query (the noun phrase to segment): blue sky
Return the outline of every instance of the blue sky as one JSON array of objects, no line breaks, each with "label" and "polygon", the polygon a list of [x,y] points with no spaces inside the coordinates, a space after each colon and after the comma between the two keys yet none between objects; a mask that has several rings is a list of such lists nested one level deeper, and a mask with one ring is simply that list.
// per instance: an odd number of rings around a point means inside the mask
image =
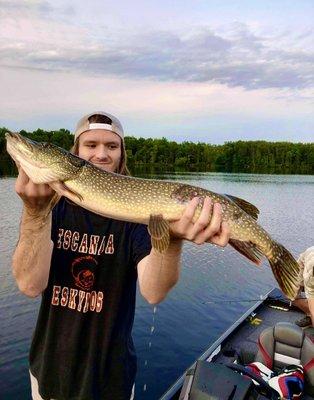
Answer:
[{"label": "blue sky", "polygon": [[179,141],[187,140],[220,143],[230,140],[266,140],[313,141],[314,31],[314,4],[312,0],[286,1],[282,0],[210,1],[78,1],[0,0],[0,59],[2,94],[0,108],[0,125],[13,130],[42,128],[47,129],[67,128],[72,130],[80,116],[95,110],[103,109],[119,117],[129,135],[149,137],[165,137]]}]

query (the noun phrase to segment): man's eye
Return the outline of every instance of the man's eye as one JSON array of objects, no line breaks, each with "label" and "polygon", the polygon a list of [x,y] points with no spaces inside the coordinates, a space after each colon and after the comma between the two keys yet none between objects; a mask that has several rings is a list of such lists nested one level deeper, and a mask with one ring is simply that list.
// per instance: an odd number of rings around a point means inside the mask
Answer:
[{"label": "man's eye", "polygon": [[93,144],[86,144],[86,147],[90,148],[94,148],[97,147]]}]

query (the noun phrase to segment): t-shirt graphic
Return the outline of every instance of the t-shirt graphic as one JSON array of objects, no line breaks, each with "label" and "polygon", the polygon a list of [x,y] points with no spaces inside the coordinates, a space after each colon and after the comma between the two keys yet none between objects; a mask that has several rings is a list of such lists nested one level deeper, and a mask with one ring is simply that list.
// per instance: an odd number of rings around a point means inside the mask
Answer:
[{"label": "t-shirt graphic", "polygon": [[75,286],[81,289],[86,290],[90,290],[93,288],[95,277],[95,270],[98,264],[98,262],[91,256],[87,256],[85,257],[79,257],[73,260],[72,265],[71,264],[72,274],[75,282]]}]

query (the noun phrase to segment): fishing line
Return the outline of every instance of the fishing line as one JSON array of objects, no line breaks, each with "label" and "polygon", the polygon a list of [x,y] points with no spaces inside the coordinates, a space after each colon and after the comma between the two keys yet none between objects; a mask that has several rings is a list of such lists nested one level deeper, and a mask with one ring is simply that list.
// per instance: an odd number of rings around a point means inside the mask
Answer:
[{"label": "fishing line", "polygon": [[[201,304],[220,303],[232,303],[249,302],[253,302],[264,301],[268,299],[271,301],[279,301],[286,302],[288,306],[289,304],[290,306],[294,303],[292,301],[283,299],[282,297],[273,297],[269,298],[266,296],[262,295],[258,298],[250,299],[234,299],[224,300],[216,299],[218,300],[212,299],[214,300],[205,301],[201,302]],[[296,297],[295,300],[302,299],[307,300],[303,297]]]},{"label": "fishing line", "polygon": [[247,299],[231,300],[233,299],[227,300],[216,300],[204,301],[200,303],[202,304],[221,303],[234,303],[251,302],[256,302],[261,301],[266,299],[262,299],[258,298],[260,299]]},{"label": "fishing line", "polygon": [[[152,321],[150,329],[149,337],[148,342],[148,353],[151,349],[152,345],[152,340],[153,334],[155,330],[155,318],[157,310],[157,306],[155,304],[152,308],[153,315],[152,316]],[[159,252],[160,263],[159,270],[157,276],[157,281],[160,281],[161,277],[162,267],[163,269],[164,254],[160,254]],[[149,366],[148,361],[148,356],[147,356],[144,362],[144,368],[148,371]],[[148,391],[147,390],[147,383],[144,383],[142,390],[144,392]],[[147,271],[148,264],[145,265],[144,276],[146,273],[146,269]]]},{"label": "fishing line", "polygon": [[[261,295],[260,298],[250,299],[238,299],[222,300],[216,299],[218,300],[213,299],[213,300],[203,301],[199,304],[205,304],[218,303],[216,304],[223,303],[229,303],[254,302],[263,301],[267,300],[267,297]],[[289,300],[286,300],[281,297],[273,297],[268,299],[271,301],[277,301],[286,302],[289,306],[293,305],[293,302]],[[140,305],[136,307],[139,308],[147,308],[147,305]],[[296,297],[295,300],[297,300],[301,299],[306,300],[306,298],[302,297]]]}]

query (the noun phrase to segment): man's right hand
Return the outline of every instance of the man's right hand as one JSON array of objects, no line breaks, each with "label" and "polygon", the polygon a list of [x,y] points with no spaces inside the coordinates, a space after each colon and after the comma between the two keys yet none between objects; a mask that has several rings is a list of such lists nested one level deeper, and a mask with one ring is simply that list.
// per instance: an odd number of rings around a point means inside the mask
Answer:
[{"label": "man's right hand", "polygon": [[18,166],[19,173],[15,184],[15,188],[16,192],[21,198],[27,211],[32,214],[40,214],[43,212],[47,211],[47,209],[50,205],[52,199],[56,192],[47,184],[34,184],[28,176],[22,168],[23,167]]}]

